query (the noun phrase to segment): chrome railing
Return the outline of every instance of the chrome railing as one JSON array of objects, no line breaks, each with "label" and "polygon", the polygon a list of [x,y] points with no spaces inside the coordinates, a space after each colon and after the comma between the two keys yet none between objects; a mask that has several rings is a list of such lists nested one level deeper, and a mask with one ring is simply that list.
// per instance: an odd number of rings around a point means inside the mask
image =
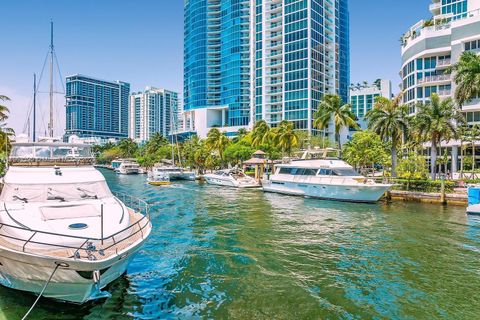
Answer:
[{"label": "chrome railing", "polygon": [[[6,228],[24,231],[29,233],[27,237],[23,238],[10,235],[4,233],[0,233],[0,237],[20,242],[20,244],[10,243],[14,246],[18,246],[22,248],[21,252],[26,252],[26,248],[28,244],[34,244],[54,248],[75,250],[74,254],[68,258],[81,259],[80,251],[85,252],[89,260],[97,260],[93,253],[97,253],[101,256],[104,256],[106,251],[115,247],[140,233],[143,240],[144,238],[146,229],[151,225],[150,218],[150,206],[145,201],[126,194],[112,192],[115,197],[129,208],[143,215],[138,221],[114,233],[107,236],[103,236],[103,205],[102,203],[101,215],[102,233],[100,237],[85,237],[59,233],[31,229],[25,226],[16,225],[12,225],[4,223],[0,223],[0,232]],[[61,237],[70,239],[83,240],[81,246],[74,246],[35,240],[36,235],[44,235],[56,237]],[[127,236],[120,238],[118,236],[130,230]],[[95,249],[98,244],[102,244],[101,249]],[[115,255],[118,255],[118,248],[115,248]],[[108,245],[103,246],[104,242]]]}]

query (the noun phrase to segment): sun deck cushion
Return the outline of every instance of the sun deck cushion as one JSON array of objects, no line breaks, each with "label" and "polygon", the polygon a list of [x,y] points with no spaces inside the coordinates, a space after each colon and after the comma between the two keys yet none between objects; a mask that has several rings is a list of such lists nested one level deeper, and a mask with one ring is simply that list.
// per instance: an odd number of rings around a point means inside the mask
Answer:
[{"label": "sun deck cushion", "polygon": [[68,219],[76,218],[99,217],[100,215],[100,209],[99,205],[98,208],[94,206],[89,204],[83,205],[73,205],[51,206],[46,206],[40,207],[41,216],[43,221],[53,220]]}]

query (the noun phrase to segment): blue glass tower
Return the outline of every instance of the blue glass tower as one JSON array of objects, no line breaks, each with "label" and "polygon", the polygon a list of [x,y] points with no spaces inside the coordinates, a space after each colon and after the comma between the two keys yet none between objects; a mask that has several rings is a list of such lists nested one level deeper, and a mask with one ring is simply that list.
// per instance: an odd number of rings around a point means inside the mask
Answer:
[{"label": "blue glass tower", "polygon": [[118,81],[114,82],[101,80],[77,74],[66,78],[66,135],[76,135],[80,137],[94,137],[106,139],[112,138],[119,139],[128,137],[128,107],[130,88],[130,84]]},{"label": "blue glass tower", "polygon": [[253,39],[255,51],[252,75],[254,85],[252,103],[255,121],[262,119],[274,127],[282,120],[292,121],[297,129],[313,132],[313,116],[323,95],[327,93],[338,93],[347,103],[349,90],[349,16],[347,0],[256,0],[251,20],[255,21]]},{"label": "blue glass tower", "polygon": [[225,126],[247,126],[250,119],[250,51],[249,32],[250,0],[186,0],[184,7],[184,111],[199,109],[221,107],[226,108],[223,117]]}]

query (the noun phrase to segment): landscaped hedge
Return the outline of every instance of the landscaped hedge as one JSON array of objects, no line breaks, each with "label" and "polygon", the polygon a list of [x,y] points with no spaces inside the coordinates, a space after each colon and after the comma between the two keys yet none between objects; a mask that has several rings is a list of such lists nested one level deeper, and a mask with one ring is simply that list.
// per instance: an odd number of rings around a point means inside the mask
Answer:
[{"label": "landscaped hedge", "polygon": [[[434,180],[418,180],[398,179],[394,179],[392,183],[395,183],[394,189],[399,190],[411,191],[424,192],[437,192],[437,193],[441,191],[441,180],[432,181]],[[453,192],[455,186],[455,182],[451,181],[444,181],[445,185],[445,192],[449,193]]]}]

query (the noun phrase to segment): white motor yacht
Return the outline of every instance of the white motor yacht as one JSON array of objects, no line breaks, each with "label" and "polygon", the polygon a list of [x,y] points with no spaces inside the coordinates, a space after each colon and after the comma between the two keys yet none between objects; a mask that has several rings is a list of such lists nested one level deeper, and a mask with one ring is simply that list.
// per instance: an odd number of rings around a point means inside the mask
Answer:
[{"label": "white motor yacht", "polygon": [[240,169],[234,168],[235,169],[220,170],[213,173],[203,175],[205,179],[208,184],[224,186],[240,188],[255,188],[260,187],[260,183],[252,177],[248,176]]},{"label": "white motor yacht", "polygon": [[347,163],[337,158],[311,159],[307,160],[305,155],[301,160],[293,161],[287,163],[276,165],[276,170],[270,177],[262,182],[263,190],[267,192],[272,192],[293,195],[352,202],[364,202],[369,203],[378,201],[392,185],[388,184],[380,184],[359,174]]},{"label": "white motor yacht", "polygon": [[148,237],[152,227],[150,222],[146,203],[128,196],[112,194],[102,174],[93,167],[93,159],[88,145],[55,143],[20,143],[13,145],[9,161],[10,165],[4,178],[4,185],[0,198],[0,284],[11,288],[39,294],[46,284],[43,296],[70,302],[79,303],[109,296],[108,292],[102,291],[106,286],[124,273],[129,263]]},{"label": "white motor yacht", "polygon": [[135,160],[131,159],[120,159],[115,162],[119,164],[118,165],[114,166],[112,161],[112,167],[114,167],[115,172],[119,173],[120,174],[139,174],[140,172],[140,166]]},{"label": "white motor yacht", "polygon": [[165,180],[165,176],[168,181],[182,180],[186,180],[193,181],[196,179],[196,175],[193,171],[185,170],[184,168],[171,165],[170,166],[161,164],[156,164],[151,170],[148,175],[151,180]]}]

